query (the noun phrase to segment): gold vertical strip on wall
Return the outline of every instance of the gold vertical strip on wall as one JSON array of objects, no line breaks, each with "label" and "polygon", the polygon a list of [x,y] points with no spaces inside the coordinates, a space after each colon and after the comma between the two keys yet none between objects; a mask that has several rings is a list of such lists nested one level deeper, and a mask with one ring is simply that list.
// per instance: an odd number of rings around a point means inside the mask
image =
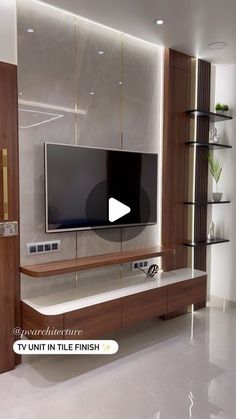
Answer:
[{"label": "gold vertical strip on wall", "polygon": [[124,126],[124,35],[122,32],[121,37],[121,77],[120,81],[121,85],[121,149],[123,149]]},{"label": "gold vertical strip on wall", "polygon": [[79,141],[78,134],[78,99],[79,93],[78,95],[79,89],[79,85],[78,68],[79,68],[78,63],[78,44],[77,25],[77,19],[75,15],[74,20],[74,29],[75,49],[75,63],[74,61],[75,68],[74,72],[75,80],[75,101],[74,105],[75,113],[75,145],[78,145]]},{"label": "gold vertical strip on wall", "polygon": [[[77,22],[77,18],[78,17],[74,16],[74,43],[75,41],[74,50],[74,80],[75,84],[74,89],[75,94],[74,103],[74,108],[75,116],[74,120],[75,126],[74,130],[75,140],[75,145],[78,145],[79,141],[78,134],[78,98],[79,86],[78,67],[79,69],[78,62],[78,38],[77,29],[78,31]],[[75,258],[79,257],[78,256],[78,232],[75,232]],[[76,273],[75,278],[75,288],[78,288],[79,280],[79,275],[80,274]]]},{"label": "gold vertical strip on wall", "polygon": [[[121,149],[123,149],[124,125],[124,35],[122,32],[121,37],[121,76],[120,80],[121,84],[121,145],[120,143]],[[121,253],[123,250],[123,228],[121,227],[120,231],[121,235],[120,247]],[[120,270],[120,274],[121,278],[123,275],[123,271],[122,266],[121,264]]]},{"label": "gold vertical strip on wall", "polygon": [[[189,179],[187,200],[193,202],[195,201],[195,190],[196,152],[197,152],[196,147],[189,147]],[[191,98],[190,109],[197,109],[198,105],[197,101],[198,81],[198,59],[194,57],[191,60]],[[195,205],[188,206],[188,234],[187,239],[194,242],[194,235],[195,213]],[[190,119],[190,139],[197,140],[197,119]],[[187,254],[188,256],[188,266],[192,268],[194,267],[194,248],[188,248]]]},{"label": "gold vertical strip on wall", "polygon": [[2,158],[3,176],[3,215],[4,221],[8,221],[9,216],[8,211],[8,152],[6,148],[5,147],[2,151]]}]

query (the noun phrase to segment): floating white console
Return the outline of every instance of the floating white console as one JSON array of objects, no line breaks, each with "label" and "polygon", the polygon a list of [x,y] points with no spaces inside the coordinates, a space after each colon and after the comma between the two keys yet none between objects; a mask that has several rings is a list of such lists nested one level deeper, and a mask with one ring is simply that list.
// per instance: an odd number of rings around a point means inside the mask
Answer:
[{"label": "floating white console", "polygon": [[31,298],[23,299],[23,302],[39,313],[47,316],[58,315],[110,301],[151,290],[167,286],[207,275],[202,271],[186,268],[158,274],[154,279],[146,278],[144,274],[138,274],[138,275],[112,279],[111,281],[100,279],[94,281],[92,286],[89,280],[82,282],[79,281],[76,287],[70,284],[69,288],[58,292],[48,291],[46,295],[35,296]]}]

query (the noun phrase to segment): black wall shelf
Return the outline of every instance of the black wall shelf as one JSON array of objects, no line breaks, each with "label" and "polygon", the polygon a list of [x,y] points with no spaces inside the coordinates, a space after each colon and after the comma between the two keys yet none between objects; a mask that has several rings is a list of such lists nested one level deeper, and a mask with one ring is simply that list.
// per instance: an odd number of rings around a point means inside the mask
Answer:
[{"label": "black wall shelf", "polygon": [[217,201],[200,202],[195,202],[191,201],[187,202],[188,201],[184,202],[184,205],[196,205],[200,206],[211,205],[228,204],[232,202],[228,200],[226,200],[224,201],[215,202]]},{"label": "black wall shelf", "polygon": [[186,141],[185,144],[190,146],[203,147],[211,149],[231,149],[232,147],[233,146],[225,144],[217,143],[206,143],[199,141]]},{"label": "black wall shelf", "polygon": [[205,117],[209,118],[210,122],[214,122],[212,123],[219,122],[229,120],[230,120],[234,119],[232,117],[217,113],[212,112],[208,112],[196,109],[195,109],[187,111],[187,112],[192,118],[197,117]]},{"label": "black wall shelf", "polygon": [[229,242],[229,240],[227,239],[215,238],[217,239],[210,240],[208,239],[204,241],[198,242],[196,242],[188,241],[184,243],[184,246],[193,247],[203,246],[203,245],[207,246],[217,244]]}]

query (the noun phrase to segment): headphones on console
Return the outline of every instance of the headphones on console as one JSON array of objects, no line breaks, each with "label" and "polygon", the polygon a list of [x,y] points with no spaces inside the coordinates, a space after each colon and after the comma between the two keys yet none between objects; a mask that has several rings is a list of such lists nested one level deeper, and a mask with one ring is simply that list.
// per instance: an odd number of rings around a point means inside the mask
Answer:
[{"label": "headphones on console", "polygon": [[146,272],[144,269],[140,268],[139,269],[143,272],[145,273],[147,278],[152,278],[157,274],[159,270],[159,266],[156,264],[154,264],[150,265],[150,266]]}]

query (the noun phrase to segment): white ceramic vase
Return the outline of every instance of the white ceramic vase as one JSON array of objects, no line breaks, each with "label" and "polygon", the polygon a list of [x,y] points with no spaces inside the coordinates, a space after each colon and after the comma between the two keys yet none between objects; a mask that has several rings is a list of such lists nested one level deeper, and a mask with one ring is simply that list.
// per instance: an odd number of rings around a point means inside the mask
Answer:
[{"label": "white ceramic vase", "polygon": [[223,193],[219,192],[213,192],[213,201],[216,202],[220,202],[222,198]]}]

